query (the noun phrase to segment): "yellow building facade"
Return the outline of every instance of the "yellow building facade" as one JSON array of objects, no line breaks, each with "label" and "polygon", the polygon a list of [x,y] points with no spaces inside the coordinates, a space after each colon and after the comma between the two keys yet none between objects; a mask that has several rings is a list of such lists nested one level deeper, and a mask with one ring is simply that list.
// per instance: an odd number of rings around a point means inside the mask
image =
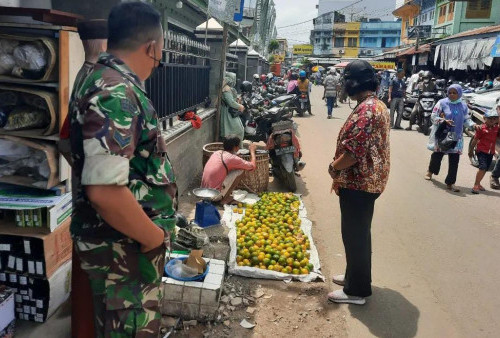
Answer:
[{"label": "yellow building facade", "polygon": [[406,45],[413,43],[416,39],[409,39],[407,35],[407,31],[408,27],[414,26],[414,21],[416,17],[420,11],[420,6],[411,0],[405,0],[404,4],[392,12],[394,16],[401,19],[401,44]]},{"label": "yellow building facade", "polygon": [[333,30],[333,50],[332,52],[335,57],[354,58],[358,57],[359,52],[360,34],[360,30],[361,22],[349,22],[347,23],[335,23]]}]

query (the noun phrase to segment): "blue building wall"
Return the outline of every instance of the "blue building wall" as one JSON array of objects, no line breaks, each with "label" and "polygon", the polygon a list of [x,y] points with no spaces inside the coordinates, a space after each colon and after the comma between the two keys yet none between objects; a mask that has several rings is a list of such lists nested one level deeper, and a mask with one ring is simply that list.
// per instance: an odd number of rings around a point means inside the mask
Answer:
[{"label": "blue building wall", "polygon": [[384,21],[380,22],[362,22],[360,28],[360,56],[370,57],[382,53],[385,49],[399,46],[400,42],[401,26],[401,22],[389,21]]}]

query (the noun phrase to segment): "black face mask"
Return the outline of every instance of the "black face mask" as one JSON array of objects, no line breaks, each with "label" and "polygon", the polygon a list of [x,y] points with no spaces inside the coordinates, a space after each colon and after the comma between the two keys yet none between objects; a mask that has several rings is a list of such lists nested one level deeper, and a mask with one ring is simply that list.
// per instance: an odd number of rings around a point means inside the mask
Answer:
[{"label": "black face mask", "polygon": [[158,59],[156,57],[156,52],[153,48],[153,56],[148,56],[156,62],[154,63],[155,65],[157,61],[158,63],[158,65],[157,66],[153,66],[151,72],[150,77],[152,77],[157,72],[158,68],[162,68],[166,66],[166,63],[162,61],[162,58]]}]

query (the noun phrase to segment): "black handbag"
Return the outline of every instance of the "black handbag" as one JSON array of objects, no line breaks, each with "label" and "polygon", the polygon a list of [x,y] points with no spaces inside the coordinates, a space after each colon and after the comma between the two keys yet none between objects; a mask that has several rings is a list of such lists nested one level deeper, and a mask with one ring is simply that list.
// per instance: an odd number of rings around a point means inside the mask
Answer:
[{"label": "black handbag", "polygon": [[439,149],[442,151],[447,151],[451,149],[455,148],[458,142],[458,136],[454,130],[454,129],[448,127],[447,123],[443,121],[438,127],[435,135],[438,145]]},{"label": "black handbag", "polygon": [[238,117],[242,115],[242,112],[241,112],[237,109],[230,107],[228,107],[228,111],[229,113],[233,118]]}]

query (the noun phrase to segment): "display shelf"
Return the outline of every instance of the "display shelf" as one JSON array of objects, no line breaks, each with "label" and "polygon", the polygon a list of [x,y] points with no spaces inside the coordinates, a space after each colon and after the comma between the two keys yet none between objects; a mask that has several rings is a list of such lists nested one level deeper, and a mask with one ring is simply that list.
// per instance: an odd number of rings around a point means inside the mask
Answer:
[{"label": "display shelf", "polygon": [[11,79],[2,78],[0,81],[0,84],[9,84],[22,85],[26,85],[30,87],[39,87],[48,88],[59,89],[59,83],[55,82],[31,82],[28,80],[24,79],[20,79],[18,80],[13,78]]},{"label": "display shelf", "polygon": [[43,135],[44,130],[46,129],[32,129],[24,130],[12,131],[8,131],[1,129],[0,130],[0,135],[5,135],[21,137],[28,138],[38,139],[50,141],[59,141],[59,136],[57,133],[52,135]]}]

